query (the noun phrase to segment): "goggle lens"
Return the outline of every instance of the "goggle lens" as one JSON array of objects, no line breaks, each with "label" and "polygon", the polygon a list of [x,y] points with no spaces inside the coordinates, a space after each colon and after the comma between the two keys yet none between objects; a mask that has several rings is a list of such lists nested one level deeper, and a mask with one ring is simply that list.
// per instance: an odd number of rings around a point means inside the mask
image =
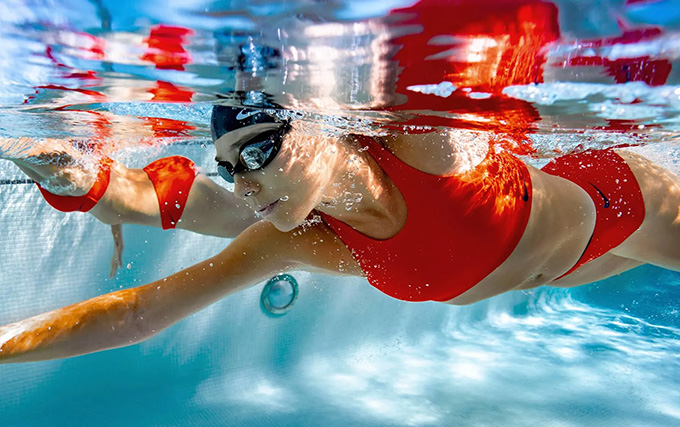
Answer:
[{"label": "goggle lens", "polygon": [[262,147],[255,144],[251,144],[253,145],[248,145],[241,151],[240,156],[240,162],[249,170],[254,170],[262,168],[265,163],[268,159],[272,151],[272,146],[265,152]]},{"label": "goggle lens", "polygon": [[239,151],[239,161],[235,166],[226,161],[220,161],[217,165],[217,173],[226,181],[233,184],[235,174],[241,172],[252,171],[261,169],[268,165],[277,155],[281,145],[283,137],[290,128],[289,123],[285,122],[278,130],[267,132],[247,143],[242,146]]}]

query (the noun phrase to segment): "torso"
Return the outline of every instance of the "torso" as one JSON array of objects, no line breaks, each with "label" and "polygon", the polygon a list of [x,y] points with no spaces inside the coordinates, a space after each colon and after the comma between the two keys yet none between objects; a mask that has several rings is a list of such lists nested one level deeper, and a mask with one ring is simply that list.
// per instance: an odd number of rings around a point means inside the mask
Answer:
[{"label": "torso", "polygon": [[455,304],[468,304],[515,289],[527,289],[550,283],[565,273],[577,262],[587,245],[593,230],[595,221],[595,209],[591,199],[581,188],[565,179],[548,175],[532,167],[528,166],[533,185],[533,197],[530,217],[519,243],[504,263],[467,292],[448,302]]},{"label": "torso", "polygon": [[[530,213],[517,242],[510,248],[510,252],[498,266],[475,282],[472,287],[445,302],[456,304],[468,304],[514,289],[529,288],[548,283],[568,271],[578,259],[587,244],[594,225],[594,209],[592,201],[584,191],[569,181],[542,173],[534,168],[525,167],[533,186]],[[389,237],[398,235],[404,223],[397,217],[390,230],[383,233]],[[419,170],[417,156],[407,154],[408,161],[403,162]],[[455,269],[448,267],[451,281],[457,277]],[[429,159],[420,159],[425,163]],[[428,173],[434,172],[429,168]],[[363,229],[370,230],[370,226]]]},{"label": "torso", "polygon": [[[400,191],[394,198],[407,206],[407,218],[404,227],[387,233],[382,241],[375,235],[366,235],[365,228],[353,228],[327,215],[323,218],[354,253],[370,283],[386,294],[403,300],[414,301],[436,300],[447,301],[463,293],[486,277],[506,260],[518,243],[528,220],[531,208],[531,180],[526,166],[516,158],[503,153],[490,152],[480,165],[461,175],[445,177],[424,173],[398,159],[374,141],[366,140],[365,144],[379,165]],[[488,241],[494,241],[495,245],[489,247]]]}]

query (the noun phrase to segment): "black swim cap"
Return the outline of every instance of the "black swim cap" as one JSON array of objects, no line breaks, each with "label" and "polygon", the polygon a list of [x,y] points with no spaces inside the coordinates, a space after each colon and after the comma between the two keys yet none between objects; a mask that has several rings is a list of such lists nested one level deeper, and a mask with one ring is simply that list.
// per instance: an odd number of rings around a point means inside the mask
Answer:
[{"label": "black swim cap", "polygon": [[245,107],[233,107],[229,106],[215,105],[213,108],[211,118],[211,132],[213,141],[218,139],[226,133],[241,128],[263,123],[281,123],[282,121],[260,109]]}]

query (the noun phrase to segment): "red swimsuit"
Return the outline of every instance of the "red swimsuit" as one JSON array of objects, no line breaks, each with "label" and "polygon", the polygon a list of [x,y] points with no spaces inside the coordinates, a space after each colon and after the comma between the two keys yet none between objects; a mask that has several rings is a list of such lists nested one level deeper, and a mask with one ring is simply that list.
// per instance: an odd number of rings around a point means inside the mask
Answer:
[{"label": "red swimsuit", "polygon": [[[426,174],[408,166],[374,141],[365,139],[362,143],[400,190],[407,204],[408,216],[403,229],[390,239],[376,240],[363,235],[341,221],[322,213],[322,217],[350,249],[372,286],[395,298],[411,301],[448,301],[470,289],[505,261],[515,248],[525,230],[531,207],[531,180],[525,165],[518,159],[503,153],[495,153],[492,147],[486,159],[471,172],[453,177],[442,177]],[[590,241],[577,263],[563,277],[590,261],[599,257],[618,245],[639,228],[645,214],[644,203],[638,183],[626,161],[612,150],[600,150],[556,158],[543,168],[544,172],[568,179],[583,188],[594,201],[596,208],[596,224]]]},{"label": "red swimsuit", "polygon": [[560,278],[572,272],[584,264],[603,255],[620,244],[639,228],[645,216],[644,202],[638,182],[624,159],[612,150],[608,149],[591,151],[556,158],[542,168],[544,172],[565,178],[575,183],[587,192],[594,202],[596,210],[596,222],[592,236],[584,252],[576,264]]},{"label": "red swimsuit", "polygon": [[504,153],[496,153],[492,147],[485,160],[470,172],[461,175],[446,177],[431,175],[410,167],[370,138],[361,138],[361,142],[402,193],[408,209],[408,217],[402,230],[393,237],[385,240],[375,240],[360,233],[346,224],[325,214],[321,214],[326,223],[334,230],[353,253],[371,285],[388,295],[405,301],[448,301],[470,289],[504,262],[515,248],[523,234],[530,214],[532,197],[531,181],[527,168],[519,159]]}]

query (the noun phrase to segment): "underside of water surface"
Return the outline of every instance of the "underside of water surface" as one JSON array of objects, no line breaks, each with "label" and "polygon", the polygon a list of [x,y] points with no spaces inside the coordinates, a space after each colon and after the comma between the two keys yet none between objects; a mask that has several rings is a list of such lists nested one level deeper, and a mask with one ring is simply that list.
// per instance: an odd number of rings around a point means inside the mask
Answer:
[{"label": "underside of water surface", "polygon": [[[538,166],[557,156],[593,148],[628,147],[676,173],[680,173],[680,2],[673,0],[446,1],[442,0],[213,1],[5,0],[0,5],[0,157],[21,157],[37,146],[75,145],[93,159],[106,154],[130,167],[141,167],[162,156],[177,154],[189,157],[217,182],[209,124],[212,105],[258,106],[280,115],[321,124],[322,132],[379,135],[447,130],[461,140],[486,139]],[[293,272],[300,289],[294,306],[284,314],[272,315],[262,307],[264,283],[221,301],[139,345],[66,360],[0,366],[0,426],[64,425],[191,426],[382,426],[580,425],[680,426],[680,273],[644,265],[606,281],[571,289],[542,288],[511,292],[471,306],[457,307],[434,303],[406,303],[388,298],[361,280]],[[33,184],[10,161],[0,160],[0,325],[102,294],[151,282],[214,255],[230,242],[226,239],[126,225],[123,268],[110,280],[111,239],[108,227],[87,215],[59,213],[46,204]]]}]

